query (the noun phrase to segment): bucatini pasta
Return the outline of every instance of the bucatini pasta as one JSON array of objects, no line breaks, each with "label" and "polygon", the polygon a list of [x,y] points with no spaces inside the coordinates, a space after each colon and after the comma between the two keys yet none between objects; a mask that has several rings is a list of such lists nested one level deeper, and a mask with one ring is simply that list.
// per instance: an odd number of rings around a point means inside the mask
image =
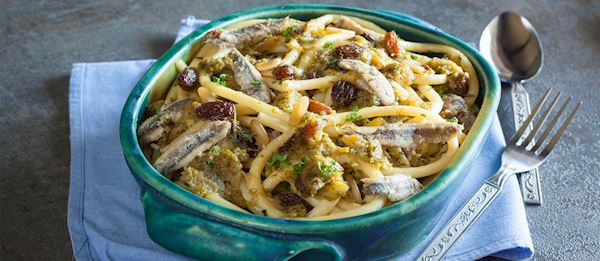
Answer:
[{"label": "bucatini pasta", "polygon": [[475,100],[479,89],[477,76],[470,62],[464,54],[449,46],[404,41],[393,32],[388,32],[360,19],[338,15],[325,15],[306,22],[290,18],[255,20],[234,26],[235,30],[216,29],[207,33],[203,45],[188,64],[181,59],[174,62],[178,76],[164,99],[153,102],[148,108],[148,116],[138,128],[139,140],[145,154],[156,170],[188,190],[217,204],[240,211],[280,218],[307,220],[322,220],[348,217],[368,213],[409,197],[423,188],[419,179],[436,174],[443,170],[456,154],[475,117]]}]

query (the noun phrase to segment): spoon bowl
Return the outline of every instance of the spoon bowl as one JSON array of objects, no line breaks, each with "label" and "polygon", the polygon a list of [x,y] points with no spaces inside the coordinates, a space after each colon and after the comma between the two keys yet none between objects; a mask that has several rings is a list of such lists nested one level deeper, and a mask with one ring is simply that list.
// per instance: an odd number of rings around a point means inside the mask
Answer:
[{"label": "spoon bowl", "polygon": [[480,39],[480,51],[485,58],[492,63],[502,79],[509,81],[521,81],[529,79],[535,76],[541,69],[543,60],[541,43],[535,30],[529,21],[525,18],[513,12],[504,12],[493,19],[484,30]]}]

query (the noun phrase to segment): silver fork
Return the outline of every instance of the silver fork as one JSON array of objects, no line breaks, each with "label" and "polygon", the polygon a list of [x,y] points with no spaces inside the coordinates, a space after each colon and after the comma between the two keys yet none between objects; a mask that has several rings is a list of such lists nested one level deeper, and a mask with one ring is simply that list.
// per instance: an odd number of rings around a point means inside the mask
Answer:
[{"label": "silver fork", "polygon": [[546,127],[535,143],[532,141],[551,112],[559,98],[560,92],[555,96],[548,107],[536,122],[528,135],[524,135],[550,93],[549,88],[542,97],[526,120],[507,144],[502,156],[500,169],[483,184],[477,191],[463,206],[437,235],[417,260],[441,260],[459,238],[491,203],[498,195],[508,177],[516,173],[526,172],[539,166],[544,162],[568,126],[582,102],[578,102],[556,133],[543,149],[540,148],[570,102],[572,97],[568,97],[559,110],[556,115]]}]

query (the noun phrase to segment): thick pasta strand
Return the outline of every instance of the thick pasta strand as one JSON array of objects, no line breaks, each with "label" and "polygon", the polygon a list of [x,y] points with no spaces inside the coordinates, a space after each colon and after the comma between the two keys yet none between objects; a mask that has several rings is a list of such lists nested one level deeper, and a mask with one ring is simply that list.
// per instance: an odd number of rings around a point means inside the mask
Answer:
[{"label": "thick pasta strand", "polygon": [[305,80],[286,80],[281,83],[280,91],[294,91],[311,90],[328,88],[332,86],[334,82],[341,80],[352,81],[354,78],[352,74],[348,73],[343,73],[341,74],[333,75],[317,78]]},{"label": "thick pasta strand", "polygon": [[289,124],[292,126],[295,126],[299,124],[306,113],[309,105],[309,99],[307,96],[303,96],[297,100],[295,105],[293,107],[292,114],[291,112]]},{"label": "thick pasta strand", "polygon": [[420,74],[422,75],[417,75],[414,80],[413,78],[412,84],[424,85],[438,85],[445,84],[447,81],[447,75],[445,74],[434,74],[428,75]]},{"label": "thick pasta strand", "polygon": [[177,59],[177,61],[175,63],[176,68],[178,73],[181,73],[188,65],[181,59]]},{"label": "thick pasta strand", "polygon": [[419,85],[417,87],[419,91],[420,92],[428,99],[431,104],[431,109],[434,113],[438,114],[441,112],[443,105],[443,101],[442,99],[439,95],[431,86],[427,85]]},{"label": "thick pasta strand", "polygon": [[257,112],[251,109],[250,108],[240,104],[236,104],[236,113],[238,116],[249,115],[257,114]]},{"label": "thick pasta strand", "polygon": [[372,107],[362,108],[355,112],[348,112],[340,113],[324,116],[324,118],[328,120],[328,125],[338,124],[346,121],[349,116],[354,116],[362,118],[369,118],[387,116],[396,116],[400,115],[413,116],[424,116],[436,121],[444,121],[440,115],[436,114],[431,111],[421,108],[411,106],[397,105],[389,105],[391,106]]},{"label": "thick pasta strand", "polygon": [[274,139],[262,150],[260,152],[252,163],[249,173],[245,177],[248,188],[253,194],[253,199],[249,203],[255,205],[262,210],[265,210],[267,215],[273,217],[280,217],[284,214],[274,206],[275,205],[270,201],[263,188],[261,178],[262,172],[267,161],[279,147],[283,146],[292,136],[297,129],[293,128]]},{"label": "thick pasta strand", "polygon": [[285,171],[279,170],[275,172],[274,172],[263,181],[263,187],[265,191],[270,193],[278,184],[285,180],[287,174]]},{"label": "thick pasta strand", "polygon": [[360,190],[356,181],[354,178],[351,174],[346,174],[345,173],[344,178],[347,182],[350,188],[350,192],[352,197],[356,203],[358,203],[362,202],[362,198]]},{"label": "thick pasta strand", "polygon": [[409,98],[408,99],[413,101],[416,106],[418,104],[424,101],[421,98],[412,87],[409,87],[405,89],[409,94]]},{"label": "thick pasta strand", "polygon": [[349,217],[361,215],[365,214],[381,209],[384,205],[385,199],[378,197],[358,207],[345,211],[341,212],[317,217],[313,217],[297,218],[295,219],[302,220],[310,220],[314,221],[319,220],[329,220]]},{"label": "thick pasta strand", "polygon": [[397,82],[392,80],[390,82],[393,88],[395,94],[397,98],[401,101],[407,100],[410,96],[409,92],[402,86]]},{"label": "thick pasta strand", "polygon": [[250,122],[250,128],[256,141],[256,145],[261,149],[265,147],[268,143],[270,140],[268,134],[263,126],[258,119],[252,119]]},{"label": "thick pasta strand", "polygon": [[283,133],[292,128],[289,124],[267,114],[261,112],[261,113],[258,114],[258,119],[263,125],[271,128]]},{"label": "thick pasta strand", "polygon": [[378,168],[359,158],[352,155],[342,154],[344,155],[333,155],[333,157],[337,162],[349,164],[353,167],[359,170],[366,177],[372,178],[383,177],[382,172]]},{"label": "thick pasta strand", "polygon": [[211,201],[224,207],[232,209],[238,211],[246,213],[248,213],[249,212],[245,210],[227,200],[215,193],[209,193],[203,197]]},{"label": "thick pasta strand", "polygon": [[197,89],[197,93],[202,102],[211,102],[216,101],[216,98],[214,94],[208,89],[204,87],[200,87]]},{"label": "thick pasta strand", "polygon": [[330,213],[336,206],[340,198],[336,198],[338,199],[330,200],[324,199],[320,200],[318,204],[308,213],[307,212],[307,217],[317,217],[324,216]]},{"label": "thick pasta strand", "polygon": [[296,49],[291,49],[282,60],[281,65],[290,65],[294,64],[299,57],[300,55],[300,51]]},{"label": "thick pasta strand", "polygon": [[348,200],[340,200],[338,203],[337,207],[338,207],[343,210],[349,210],[354,208],[359,207],[362,205]]},{"label": "thick pasta strand", "polygon": [[264,62],[258,63],[255,66],[257,70],[261,71],[265,71],[270,70],[278,66],[282,63],[282,59],[280,58],[273,58],[275,59],[271,59]]},{"label": "thick pasta strand", "polygon": [[323,37],[322,37],[314,43],[313,48],[324,48],[325,44],[329,42],[333,43],[337,41],[341,41],[346,40],[355,36],[355,32],[347,30],[344,30],[337,33],[330,34]]}]

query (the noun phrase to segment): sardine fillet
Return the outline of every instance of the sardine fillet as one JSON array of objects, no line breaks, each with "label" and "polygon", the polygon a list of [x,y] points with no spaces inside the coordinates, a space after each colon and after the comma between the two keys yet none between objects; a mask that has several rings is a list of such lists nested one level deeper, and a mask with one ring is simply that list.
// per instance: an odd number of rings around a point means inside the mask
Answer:
[{"label": "sardine fillet", "polygon": [[387,105],[392,105],[395,101],[395,95],[392,87],[390,83],[380,71],[375,67],[367,64],[361,61],[349,59],[343,59],[339,62],[339,66],[347,70],[353,71],[359,74],[361,79],[357,80],[357,87],[364,89],[380,98],[382,104]]},{"label": "sardine fillet", "polygon": [[144,121],[138,128],[137,133],[140,138],[140,142],[143,144],[147,144],[155,141],[159,139],[162,135],[164,131],[164,125],[166,122],[178,120],[182,115],[185,108],[190,102],[191,104],[192,99],[186,99],[184,100],[177,101],[169,105],[163,110]]},{"label": "sardine fillet", "polygon": [[159,173],[165,174],[173,170],[180,169],[192,161],[195,157],[226,137],[232,124],[227,121],[202,121],[195,124],[164,148],[163,154],[155,161],[153,165]]},{"label": "sardine fillet", "polygon": [[385,196],[392,201],[398,201],[406,198],[414,194],[420,190],[423,186],[417,180],[407,175],[401,174],[396,174],[396,175],[380,177],[381,178],[364,178],[360,180],[363,182],[363,192],[368,195],[376,195]]},{"label": "sardine fillet", "polygon": [[271,100],[269,93],[268,88],[264,82],[260,73],[237,49],[233,48],[231,51],[230,55],[233,61],[232,68],[236,81],[241,88],[241,91],[246,94],[258,99],[264,102],[269,103]]}]

